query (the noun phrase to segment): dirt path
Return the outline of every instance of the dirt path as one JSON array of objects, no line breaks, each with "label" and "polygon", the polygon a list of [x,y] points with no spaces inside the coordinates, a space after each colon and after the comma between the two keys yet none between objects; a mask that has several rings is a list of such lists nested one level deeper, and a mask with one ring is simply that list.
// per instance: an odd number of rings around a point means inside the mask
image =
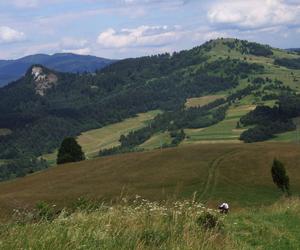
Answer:
[{"label": "dirt path", "polygon": [[215,159],[210,165],[210,166],[207,179],[203,190],[199,197],[202,202],[206,202],[214,191],[216,187],[217,183],[218,175],[218,167],[223,160],[227,157],[238,152],[240,150],[233,150]]}]

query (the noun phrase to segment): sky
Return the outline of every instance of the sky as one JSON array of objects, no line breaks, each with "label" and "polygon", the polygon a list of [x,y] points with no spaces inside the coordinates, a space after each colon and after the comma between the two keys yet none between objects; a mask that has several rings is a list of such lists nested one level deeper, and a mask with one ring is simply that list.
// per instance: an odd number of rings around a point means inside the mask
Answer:
[{"label": "sky", "polygon": [[0,59],[14,59],[33,54],[42,53],[50,54],[66,52],[95,55],[101,57],[117,59],[177,51],[200,45],[208,40],[223,37],[231,37],[264,43],[280,48],[291,48],[300,47],[300,0],[0,0]]}]

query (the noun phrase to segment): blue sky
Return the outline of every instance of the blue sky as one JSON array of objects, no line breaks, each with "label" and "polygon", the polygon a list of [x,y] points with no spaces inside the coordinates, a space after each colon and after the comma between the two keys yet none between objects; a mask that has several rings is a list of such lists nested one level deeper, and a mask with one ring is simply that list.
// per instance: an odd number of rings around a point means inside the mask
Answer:
[{"label": "blue sky", "polygon": [[110,58],[121,58],[141,56],[192,48],[208,40],[220,37],[232,37],[265,43],[281,48],[300,47],[300,0],[183,0],[0,0],[0,59],[12,59],[36,53],[45,53],[50,54],[64,52],[71,52],[81,54],[90,54]]}]

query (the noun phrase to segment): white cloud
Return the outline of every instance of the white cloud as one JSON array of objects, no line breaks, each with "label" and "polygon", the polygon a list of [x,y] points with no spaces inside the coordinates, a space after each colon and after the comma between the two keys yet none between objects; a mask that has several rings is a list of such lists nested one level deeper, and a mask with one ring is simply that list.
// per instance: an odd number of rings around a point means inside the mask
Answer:
[{"label": "white cloud", "polygon": [[253,0],[249,1],[241,0],[221,0],[211,6],[208,12],[208,17],[211,22],[215,24],[234,26],[241,28],[259,28],[271,26],[283,25],[299,23],[300,21],[300,4],[290,4],[282,0]]},{"label": "white cloud", "polygon": [[167,26],[147,26],[143,25],[133,29],[123,29],[119,32],[111,28],[99,34],[97,41],[98,44],[104,47],[109,48],[115,48],[138,47],[143,47],[162,46],[175,41],[181,37],[178,25],[171,28]]},{"label": "white cloud", "polygon": [[87,47],[88,48],[74,49],[66,49],[62,50],[62,52],[67,53],[71,53],[81,55],[87,55],[91,54],[91,49]]},{"label": "white cloud", "polygon": [[24,40],[25,36],[25,34],[24,33],[11,28],[6,26],[0,26],[0,43],[10,43],[19,41]]}]

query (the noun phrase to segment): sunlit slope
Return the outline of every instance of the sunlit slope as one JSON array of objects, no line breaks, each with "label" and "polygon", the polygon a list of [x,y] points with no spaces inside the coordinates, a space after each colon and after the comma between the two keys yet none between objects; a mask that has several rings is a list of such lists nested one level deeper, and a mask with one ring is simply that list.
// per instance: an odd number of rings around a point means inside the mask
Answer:
[{"label": "sunlit slope", "polygon": [[256,107],[253,105],[239,105],[235,106],[233,105],[227,112],[225,119],[217,124],[206,128],[200,129],[186,129],[185,132],[187,135],[187,139],[182,144],[199,143],[240,143],[239,138],[240,134],[245,130],[237,128],[237,124],[242,116],[246,114]]},{"label": "sunlit slope", "polygon": [[[81,134],[78,138],[78,142],[82,147],[85,153],[87,158],[93,158],[98,156],[99,151],[105,149],[120,145],[119,140],[121,135],[123,134],[125,135],[132,131],[136,130],[147,125],[154,117],[160,113],[160,111],[150,111],[150,112],[138,114],[137,117],[126,119],[124,121],[93,130],[90,130]],[[55,163],[56,159],[57,152],[43,156],[47,161],[51,163]]]},{"label": "sunlit slope", "polygon": [[300,193],[300,146],[295,144],[262,143],[260,144],[224,144],[192,145],[175,148],[107,157],[51,168],[45,171],[12,181],[0,184],[0,207],[2,212],[21,207],[31,207],[41,200],[52,202],[60,206],[68,204],[78,197],[84,196],[93,198],[110,200],[119,196],[123,193],[132,196],[138,194],[153,201],[170,197],[191,197],[195,191],[199,199],[213,205],[225,200],[235,206],[266,204],[275,201],[281,195],[273,183],[270,172],[272,162],[275,156],[285,163],[291,182],[291,189],[294,194]]},{"label": "sunlit slope", "polygon": [[[300,87],[300,70],[293,70],[273,64],[276,58],[299,58],[299,55],[293,54],[283,50],[276,49],[272,49],[273,55],[269,56],[256,56],[252,54],[242,54],[239,48],[243,42],[233,39],[218,39],[210,42],[211,49],[205,53],[209,62],[227,58],[234,59],[250,63],[257,63],[264,66],[264,72],[260,73],[256,72],[248,75],[245,79],[239,79],[239,85],[234,89],[229,89],[215,93],[186,99],[185,108],[201,106],[205,105],[219,98],[225,98],[236,91],[244,88],[257,77],[282,81],[284,85],[289,87],[297,92]],[[259,105],[274,105],[277,100],[262,100],[262,98],[252,93],[232,105],[227,113],[226,119],[210,127],[198,129],[185,129],[188,138],[181,144],[200,143],[240,143],[239,138],[240,134],[245,130],[237,128],[237,124],[240,118]],[[126,134],[141,127],[139,124],[131,124],[130,120],[124,122],[107,126],[100,129],[90,131],[83,133],[79,138],[79,142],[83,147],[89,159],[96,156],[100,149],[104,149],[119,145],[118,141],[121,134]],[[171,140],[168,132],[162,132],[154,135],[146,142],[138,146],[139,149],[150,150],[158,148],[165,144],[169,144]],[[294,142],[295,132],[281,135],[274,139],[276,141],[283,141]],[[204,65],[199,64],[188,67],[187,72],[193,72]],[[263,90],[263,87],[257,91],[261,91],[265,94],[275,93],[274,90]],[[49,160],[55,162],[55,155],[45,157]],[[238,45],[232,49],[227,44],[232,42]],[[216,74],[223,74],[221,71]],[[131,120],[135,123],[137,120]]]}]

